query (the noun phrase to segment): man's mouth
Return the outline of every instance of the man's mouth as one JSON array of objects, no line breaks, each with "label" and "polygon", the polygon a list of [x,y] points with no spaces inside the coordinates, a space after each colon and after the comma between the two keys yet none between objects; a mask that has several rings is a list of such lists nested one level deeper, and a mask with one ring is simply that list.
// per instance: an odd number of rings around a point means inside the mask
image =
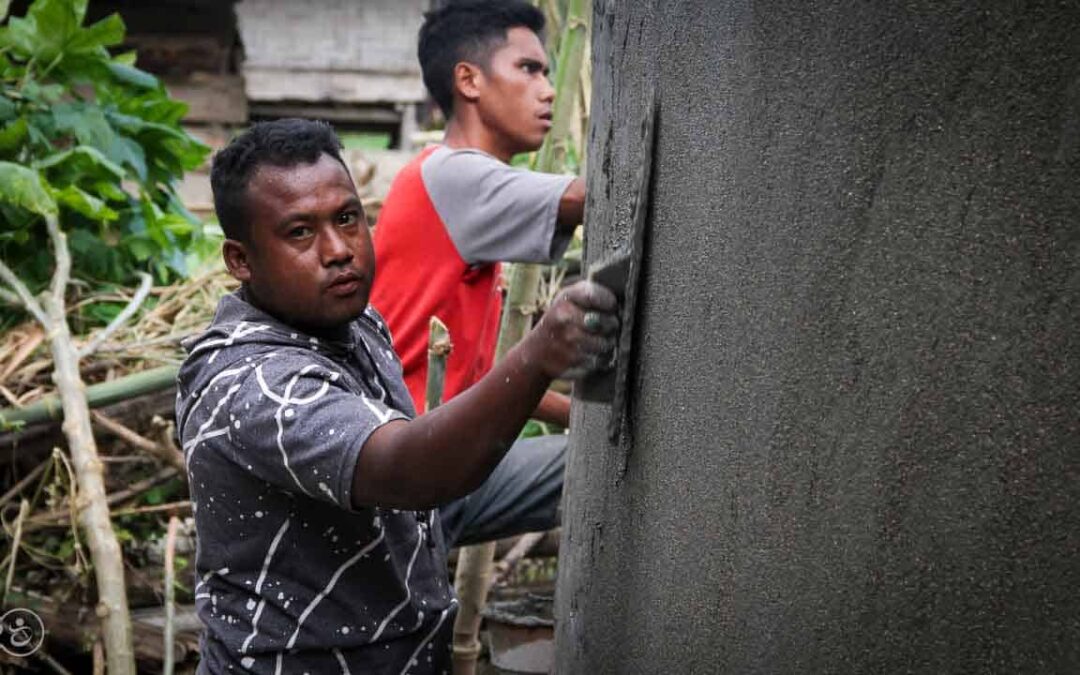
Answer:
[{"label": "man's mouth", "polygon": [[552,122],[552,111],[541,113],[538,117],[544,122],[546,123],[546,126],[550,126]]},{"label": "man's mouth", "polygon": [[364,280],[363,276],[353,272],[345,272],[336,277],[327,287],[327,290],[330,294],[338,296],[345,296],[350,295],[358,291],[363,286]]}]

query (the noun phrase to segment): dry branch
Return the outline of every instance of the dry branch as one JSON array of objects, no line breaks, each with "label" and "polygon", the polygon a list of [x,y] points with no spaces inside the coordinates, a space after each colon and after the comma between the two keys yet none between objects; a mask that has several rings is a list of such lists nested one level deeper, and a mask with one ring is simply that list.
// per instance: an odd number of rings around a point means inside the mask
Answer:
[{"label": "dry branch", "polygon": [[91,415],[95,423],[118,438],[135,447],[146,452],[170,466],[177,469],[183,474],[185,467],[183,455],[173,447],[169,447],[145,438],[117,421],[110,418],[98,411],[92,411]]},{"label": "dry branch", "polygon": [[131,300],[117,316],[87,344],[79,350],[78,355],[83,358],[95,352],[98,347],[119,328],[126,324],[143,303],[150,292],[153,277],[144,272],[140,272],[141,283],[139,288]]}]

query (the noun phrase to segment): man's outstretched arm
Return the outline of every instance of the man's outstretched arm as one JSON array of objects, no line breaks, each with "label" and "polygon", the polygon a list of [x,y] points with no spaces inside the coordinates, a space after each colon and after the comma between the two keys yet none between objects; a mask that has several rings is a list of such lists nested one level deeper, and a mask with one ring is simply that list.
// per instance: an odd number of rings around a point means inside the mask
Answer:
[{"label": "man's outstretched arm", "polygon": [[575,178],[568,186],[560,199],[557,217],[557,228],[562,231],[571,231],[583,222],[586,193],[586,186],[583,178]]},{"label": "man's outstretched arm", "polygon": [[[616,299],[608,290],[594,283],[580,282],[562,291],[535,329],[476,384],[438,408],[411,421],[391,421],[372,433],[362,447],[353,477],[352,503],[355,508],[374,505],[412,509],[429,508],[468,494],[485,480],[517,437],[553,379],[570,371],[581,372],[592,370],[605,363],[614,345]],[[584,314],[591,311],[601,316],[600,327],[593,333],[584,328]]]}]

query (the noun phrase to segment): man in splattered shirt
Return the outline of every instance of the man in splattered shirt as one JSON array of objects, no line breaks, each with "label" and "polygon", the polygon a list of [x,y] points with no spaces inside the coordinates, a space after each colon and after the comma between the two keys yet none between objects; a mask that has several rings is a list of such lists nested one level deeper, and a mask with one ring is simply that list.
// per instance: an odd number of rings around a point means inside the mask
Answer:
[{"label": "man in splattered shirt", "polygon": [[554,377],[585,373],[607,360],[616,326],[614,296],[596,285],[580,283],[561,293],[535,330],[481,381],[437,410],[417,418],[384,324],[367,303],[375,268],[370,239],[354,185],[340,157],[338,141],[327,125],[301,120],[286,120],[254,126],[216,156],[212,173],[216,209],[227,238],[222,250],[229,272],[243,284],[241,290],[222,299],[211,328],[187,346],[190,353],[181,370],[177,406],[178,427],[187,461],[197,532],[197,610],[206,627],[199,673],[448,673],[450,637],[456,603],[447,581],[446,558],[437,506],[471,493],[492,472]]}]

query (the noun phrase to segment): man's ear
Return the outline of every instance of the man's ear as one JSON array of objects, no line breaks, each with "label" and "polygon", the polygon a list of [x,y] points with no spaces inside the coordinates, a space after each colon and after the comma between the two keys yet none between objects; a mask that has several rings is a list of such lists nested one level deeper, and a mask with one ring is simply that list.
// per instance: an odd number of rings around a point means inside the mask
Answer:
[{"label": "man's ear", "polygon": [[246,245],[238,240],[227,239],[223,242],[222,249],[222,253],[225,264],[229,272],[234,278],[243,283],[249,282],[251,278],[251,270],[249,262],[249,257]]},{"label": "man's ear", "polygon": [[458,62],[453,68],[453,83],[455,92],[469,102],[474,102],[479,98],[481,89],[484,83],[484,75],[482,69],[475,64],[467,62]]}]

